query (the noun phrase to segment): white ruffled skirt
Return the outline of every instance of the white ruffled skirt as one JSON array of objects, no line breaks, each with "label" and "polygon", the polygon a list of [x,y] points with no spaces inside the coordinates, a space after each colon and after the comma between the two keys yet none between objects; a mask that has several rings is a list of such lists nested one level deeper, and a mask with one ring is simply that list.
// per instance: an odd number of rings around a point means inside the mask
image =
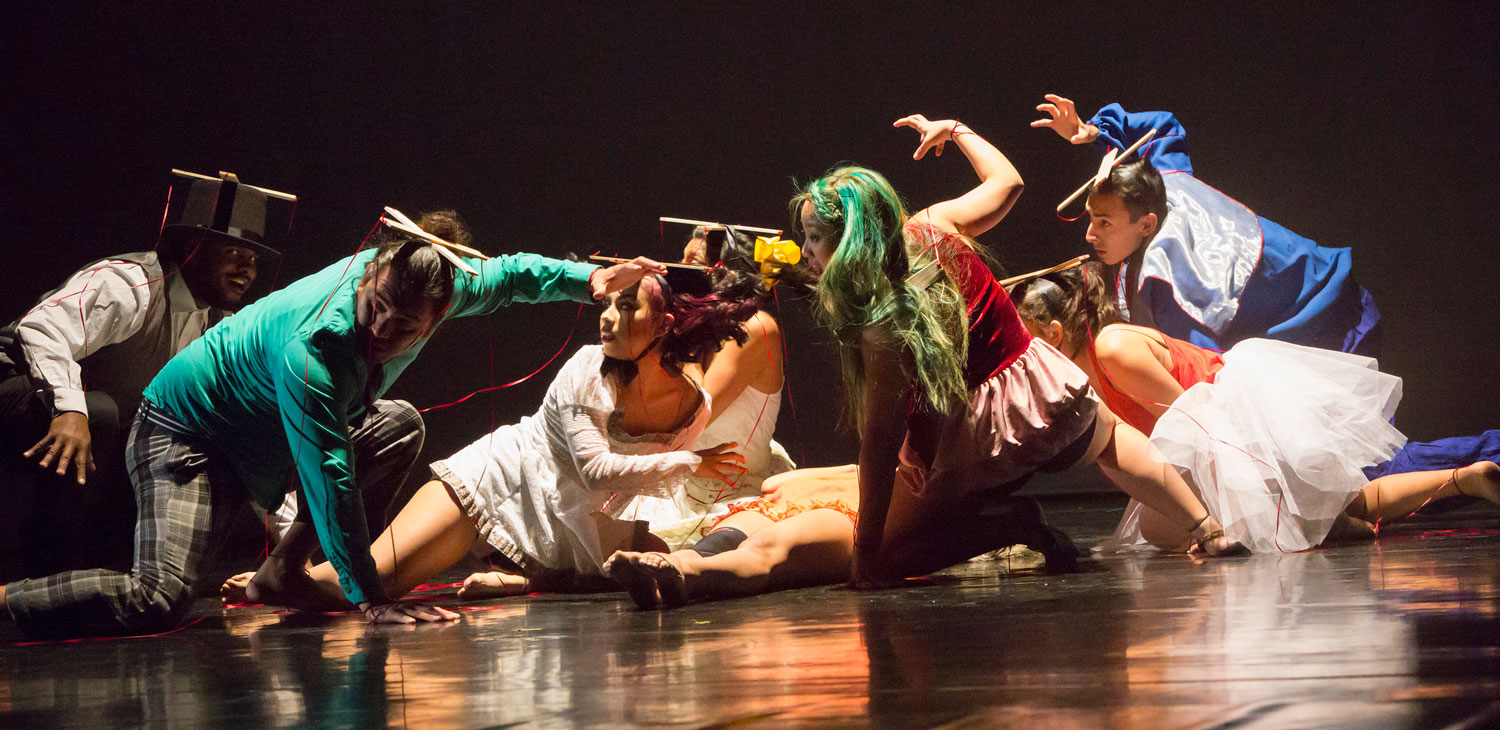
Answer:
[{"label": "white ruffled skirt", "polygon": [[[1265,339],[1240,342],[1224,354],[1225,366],[1212,382],[1191,386],[1158,421],[1150,442],[1186,477],[1213,516],[1224,525],[1226,536],[1258,552],[1298,551],[1320,544],[1338,516],[1368,482],[1361,468],[1389,459],[1406,439],[1390,422],[1401,397],[1402,379],[1378,371],[1375,359]],[[1133,499],[1114,535],[1100,546],[1107,550],[1145,544],[1138,524],[1144,507]]]}]

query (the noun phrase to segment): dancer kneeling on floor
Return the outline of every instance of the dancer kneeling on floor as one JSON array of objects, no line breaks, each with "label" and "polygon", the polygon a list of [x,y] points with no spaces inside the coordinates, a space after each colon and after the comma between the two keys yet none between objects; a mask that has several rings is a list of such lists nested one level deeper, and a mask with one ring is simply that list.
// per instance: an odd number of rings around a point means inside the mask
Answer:
[{"label": "dancer kneeling on floor", "polygon": [[[971,237],[992,228],[1008,211],[1021,191],[1021,177],[1001,152],[954,120],[932,122],[914,115],[897,122],[923,134],[917,156],[951,141],[969,158],[982,182],[973,191],[908,217],[898,195],[880,174],[860,167],[843,167],[811,183],[791,201],[805,236],[804,253],[819,276],[819,311],[839,340],[851,410],[861,434],[858,486],[860,518],[851,543],[850,581],[859,588],[893,585],[904,577],[923,575],[1012,542],[1019,513],[985,514],[986,505],[1005,498],[1037,470],[1057,471],[1097,460],[1125,491],[1168,514],[1212,556],[1244,550],[1226,541],[1218,525],[1179,477],[1151,456],[1146,438],[1099,406],[1082,371],[1048,345],[1029,336],[1000,285],[983,262]],[[620,555],[611,565],[636,562],[620,576],[655,575],[658,583],[685,578],[689,595],[695,590],[690,564]],[[1034,528],[1035,539],[1024,541],[1053,560],[1071,560],[1071,547],[1056,543],[1056,533]],[[633,596],[650,595],[650,588],[635,587]]]},{"label": "dancer kneeling on floor", "polygon": [[[1292,551],[1317,546],[1329,537],[1373,535],[1367,522],[1404,517],[1431,501],[1467,494],[1500,503],[1500,467],[1489,461],[1450,458],[1440,469],[1386,473],[1371,482],[1364,467],[1391,460],[1406,439],[1390,422],[1401,396],[1401,378],[1379,372],[1371,358],[1265,339],[1244,340],[1221,355],[1143,326],[1119,323],[1114,302],[1095,263],[1016,284],[1011,294],[1029,331],[1068,355],[1088,375],[1095,390],[1118,416],[1150,436],[1153,444],[1183,473],[1231,538],[1259,551]],[[1132,502],[1106,549],[1148,544],[1174,552],[1188,548],[1188,534],[1142,503]]]},{"label": "dancer kneeling on floor", "polygon": [[[695,361],[727,339],[744,337],[744,322],[756,312],[752,297],[745,295],[746,279],[732,272],[716,270],[711,288],[699,272],[648,277],[638,285],[607,297],[600,319],[601,345],[584,347],[559,370],[536,414],[492,432],[432,468],[436,478],[421,487],[382,535],[372,541],[371,554],[387,595],[400,596],[458,561],[481,541],[518,568],[514,573],[488,573],[467,583],[461,597],[519,593],[571,586],[576,579],[599,575],[602,560],[616,549],[666,550],[642,523],[621,519],[620,511],[635,494],[667,494],[690,474],[730,481],[745,470],[732,442],[695,452],[687,450],[708,423],[711,403],[699,385],[682,372],[682,364]],[[309,571],[332,607],[339,606],[336,574],[329,565],[320,563]],[[239,598],[234,582],[225,584],[225,598]],[[244,599],[257,599],[253,580],[245,588]]]}]

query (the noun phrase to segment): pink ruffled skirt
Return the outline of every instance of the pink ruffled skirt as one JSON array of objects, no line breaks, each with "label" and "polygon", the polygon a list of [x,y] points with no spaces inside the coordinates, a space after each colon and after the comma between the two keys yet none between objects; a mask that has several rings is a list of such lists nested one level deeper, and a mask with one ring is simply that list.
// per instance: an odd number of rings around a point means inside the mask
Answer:
[{"label": "pink ruffled skirt", "polygon": [[898,477],[920,496],[960,496],[1018,482],[1046,465],[1088,433],[1095,420],[1098,403],[1085,374],[1068,358],[1042,340],[1035,337],[1016,360],[970,391],[969,405],[964,411],[928,421],[939,423],[932,463],[927,465],[908,441],[902,448]]}]

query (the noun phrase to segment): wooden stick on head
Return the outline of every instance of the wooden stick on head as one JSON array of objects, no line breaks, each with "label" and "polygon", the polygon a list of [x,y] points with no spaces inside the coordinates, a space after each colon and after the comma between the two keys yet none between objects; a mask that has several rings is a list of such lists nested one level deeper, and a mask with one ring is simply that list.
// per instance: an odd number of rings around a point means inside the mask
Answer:
[{"label": "wooden stick on head", "polygon": [[471,276],[478,276],[479,272],[458,257],[452,249],[460,249],[466,253],[473,252],[483,259],[489,258],[472,249],[454,244],[427,233],[414,224],[403,214],[391,207],[384,208],[391,216],[381,216],[381,222],[390,227],[426,241],[431,244],[438,254],[459,270]]},{"label": "wooden stick on head", "polygon": [[1059,264],[1043,269],[1004,279],[999,282],[1002,287],[1007,288],[1023,281],[1074,268],[1082,265],[1089,259],[1088,255],[1080,255]]},{"label": "wooden stick on head", "polygon": [[[1095,176],[1070,195],[1056,207],[1058,214],[1080,196],[1090,189],[1095,188],[1107,178],[1111,170],[1143,145],[1150,141],[1155,135],[1158,130],[1152,129],[1123,152],[1116,157],[1106,156]],[[1112,149],[1111,154],[1115,153]]]},{"label": "wooden stick on head", "polygon": [[[237,177],[231,173],[220,172],[218,177],[195,173],[173,168],[171,173],[180,177],[192,179],[199,179],[217,181],[231,178],[238,183]],[[261,192],[269,197],[294,202],[298,199],[296,195],[252,185],[245,185]]]},{"label": "wooden stick on head", "polygon": [[[662,216],[658,220],[664,223],[673,223],[702,226],[709,230],[718,230],[726,228],[724,224],[718,222]],[[731,224],[736,229],[742,231],[780,235],[784,230]]]},{"label": "wooden stick on head", "polygon": [[[711,267],[695,264],[673,263],[663,263],[663,265],[672,268],[700,271],[708,271]],[[608,262],[617,264],[622,263],[630,263],[633,259],[599,255],[590,255],[589,260]]]}]

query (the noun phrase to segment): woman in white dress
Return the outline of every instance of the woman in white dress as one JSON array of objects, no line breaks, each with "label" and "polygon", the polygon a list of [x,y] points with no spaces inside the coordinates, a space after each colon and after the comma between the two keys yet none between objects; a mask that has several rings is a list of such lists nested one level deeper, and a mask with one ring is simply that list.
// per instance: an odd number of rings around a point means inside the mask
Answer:
[{"label": "woman in white dress", "polygon": [[[663,539],[672,552],[697,542],[736,501],[760,498],[762,485],[767,478],[796,468],[786,450],[772,438],[779,415],[784,381],[782,333],[776,320],[763,307],[745,324],[745,342],[729,341],[703,363],[702,385],[713,403],[709,425],[691,448],[700,449],[726,442],[739,443],[737,450],[744,456],[747,473],[730,483],[696,477],[685,480],[669,497],[642,495],[633,499],[624,514],[631,519],[648,521],[652,533]],[[697,229],[684,249],[682,262],[712,266],[717,264],[758,278],[759,265],[753,260],[755,238],[730,226],[716,230]]]},{"label": "woman in white dress", "polygon": [[[1447,469],[1387,474],[1371,482],[1363,467],[1389,460],[1407,439],[1391,423],[1401,396],[1401,379],[1378,371],[1375,360],[1356,355],[1257,338],[1242,341],[1224,353],[1208,351],[1149,328],[1116,322],[1117,314],[1102,277],[1092,264],[1018,285],[1010,292],[1028,329],[1075,360],[1105,403],[1120,417],[1148,434],[1165,459],[1184,475],[1230,537],[1257,552],[1293,552],[1318,546],[1331,537],[1373,536],[1372,521],[1400,519],[1430,502],[1465,495],[1500,503],[1500,467],[1486,460]],[[1188,549],[1187,535],[1138,502],[1131,503],[1114,535],[1100,546],[1107,551],[1149,545],[1176,552]]]},{"label": "woman in white dress", "polygon": [[[730,442],[693,450],[710,417],[710,396],[682,370],[728,339],[744,336],[744,324],[756,309],[743,276],[719,270],[712,285],[685,292],[701,282],[656,276],[606,299],[600,319],[601,345],[584,347],[560,369],[536,414],[494,431],[432,467],[435,478],[423,485],[371,547],[387,596],[400,596],[453,564],[481,543],[516,567],[516,573],[500,574],[487,591],[513,594],[564,583],[574,577],[598,575],[602,561],[620,547],[662,550],[666,546],[640,523],[624,518],[623,509],[635,494],[670,495],[679,482],[692,476],[729,483],[745,473],[744,459]],[[342,606],[335,572],[324,562],[308,572],[326,591],[330,607]],[[246,600],[260,601],[254,582],[245,587]]]}]

